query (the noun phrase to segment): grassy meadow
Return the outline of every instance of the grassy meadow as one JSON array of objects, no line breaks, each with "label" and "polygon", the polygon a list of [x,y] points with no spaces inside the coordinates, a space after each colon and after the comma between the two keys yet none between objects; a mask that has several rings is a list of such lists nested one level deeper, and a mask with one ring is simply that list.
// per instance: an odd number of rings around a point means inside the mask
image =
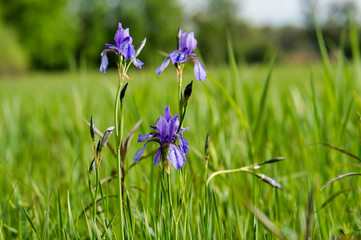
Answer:
[{"label": "grassy meadow", "polygon": [[[124,211],[125,217],[125,239],[300,239],[304,238],[361,237],[360,228],[361,218],[359,178],[355,176],[340,180],[321,189],[330,179],[348,172],[360,172],[359,162],[346,154],[324,146],[311,145],[315,143],[328,143],[361,157],[360,136],[360,122],[357,113],[361,112],[360,59],[345,60],[340,52],[339,58],[331,63],[324,57],[323,62],[310,64],[281,64],[276,61],[273,65],[237,65],[233,62],[228,66],[213,68],[206,65],[209,76],[205,82],[194,81],[192,94],[183,126],[190,127],[183,135],[191,143],[185,167],[179,171],[171,168],[172,212],[167,212],[166,201],[159,196],[164,187],[158,182],[161,166],[153,167],[153,155],[133,166],[133,154],[144,145],[136,142],[138,134],[146,134],[168,104],[172,115],[178,112],[175,68],[170,67],[159,78],[153,69],[139,70],[131,67],[124,105],[124,135],[141,119],[142,123],[132,139],[126,158]],[[83,120],[94,116],[95,126],[102,132],[114,123],[113,108],[117,85],[117,73],[109,70],[106,75],[92,70],[78,73],[33,73],[29,75],[2,77],[0,84],[0,239],[121,239],[117,198],[117,181],[111,179],[102,183],[102,194],[97,207],[97,230],[93,234],[92,201],[88,186],[88,171],[93,155],[89,129]],[[216,175],[205,187],[205,140],[208,132],[210,136],[207,177],[219,170],[235,169],[277,157],[287,157],[284,161],[266,165],[256,171],[276,180],[283,188],[277,189],[249,174],[242,172]],[[115,175],[116,159],[107,148],[100,166],[100,179]],[[192,68],[184,70],[183,87],[194,79]],[[146,154],[159,146],[149,144]],[[109,142],[114,146],[114,135]],[[90,177],[94,182],[94,172]]]}]

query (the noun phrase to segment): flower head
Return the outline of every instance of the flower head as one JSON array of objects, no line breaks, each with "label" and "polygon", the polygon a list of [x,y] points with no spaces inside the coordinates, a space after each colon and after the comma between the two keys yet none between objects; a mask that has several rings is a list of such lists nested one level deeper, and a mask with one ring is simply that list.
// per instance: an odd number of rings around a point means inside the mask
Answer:
[{"label": "flower head", "polygon": [[136,58],[137,54],[134,48],[133,41],[132,37],[129,34],[129,28],[123,29],[121,23],[118,24],[118,29],[114,37],[115,45],[111,44],[104,44],[107,48],[102,51],[101,56],[101,62],[100,71],[104,73],[105,73],[106,70],[109,62],[108,61],[107,52],[113,52],[117,54],[119,56],[123,55],[126,60],[133,60],[133,63],[136,67],[141,68],[144,63],[140,61],[140,60]]},{"label": "flower head", "polygon": [[[160,116],[156,123],[156,126],[149,126],[155,130],[157,130],[145,135],[139,135],[137,143],[147,141],[145,145],[135,153],[134,157],[134,161],[138,162],[141,156],[144,152],[146,147],[149,142],[157,142],[160,146],[157,151],[155,155],[154,162],[154,167],[161,161],[165,161],[165,159],[161,159],[165,156],[166,151],[168,151],[167,158],[177,170],[181,169],[184,166],[186,159],[185,155],[188,153],[189,148],[189,144],[187,140],[181,134],[189,128],[181,128],[178,133],[179,123],[178,118],[179,114],[171,116],[169,106],[167,106],[164,111],[164,117]],[[179,140],[179,146],[175,144],[177,137]]]},{"label": "flower head", "polygon": [[170,51],[170,53],[156,70],[156,74],[160,75],[169,64],[172,60],[172,64],[181,63],[185,63],[190,60],[194,62],[194,74],[197,80],[201,80],[202,81],[206,79],[207,75],[204,67],[200,61],[196,58],[197,54],[192,53],[195,49],[197,45],[197,41],[194,37],[194,32],[188,33],[182,31],[182,29],[179,29],[178,42],[179,40],[178,46],[178,50]]}]

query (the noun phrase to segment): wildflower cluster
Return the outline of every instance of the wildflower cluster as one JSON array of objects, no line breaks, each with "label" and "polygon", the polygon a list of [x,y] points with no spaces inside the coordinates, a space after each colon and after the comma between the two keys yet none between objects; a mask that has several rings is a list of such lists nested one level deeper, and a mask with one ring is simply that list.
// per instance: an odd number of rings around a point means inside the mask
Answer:
[{"label": "wildflower cluster", "polygon": [[184,30],[179,29],[177,45],[178,45],[178,49],[174,51],[170,51],[170,53],[156,70],[156,72],[159,76],[168,66],[171,60],[172,64],[185,63],[189,61],[194,61],[194,74],[196,79],[202,81],[206,79],[207,75],[204,67],[200,61],[196,57],[198,54],[191,53],[196,49],[197,41],[194,37],[194,32],[188,33],[182,31]]},{"label": "wildflower cluster", "polygon": [[[134,157],[134,161],[138,162],[149,142],[157,142],[160,146],[157,150],[154,160],[154,167],[161,161],[165,161],[164,157],[167,152],[167,158],[177,170],[181,169],[184,166],[186,159],[185,155],[188,153],[189,148],[189,144],[187,140],[181,134],[189,128],[182,128],[178,132],[179,125],[178,114],[171,116],[170,112],[170,108],[168,105],[164,111],[164,117],[160,116],[156,123],[156,126],[150,126],[152,129],[157,130],[145,135],[139,135],[137,143],[147,141],[145,145],[140,149],[136,153]],[[179,140],[179,146],[176,145],[177,137]]]},{"label": "wildflower cluster", "polygon": [[101,60],[100,71],[104,73],[105,73],[109,63],[107,55],[108,52],[113,52],[119,56],[119,57],[123,57],[127,60],[131,60],[136,67],[141,69],[143,64],[145,64],[143,62],[136,58],[139,54],[145,44],[145,40],[141,43],[137,50],[138,51],[135,51],[132,38],[129,34],[129,28],[123,29],[121,23],[118,24],[118,29],[115,35],[114,40],[116,45],[110,44],[105,44],[107,48],[102,51],[101,56]]}]

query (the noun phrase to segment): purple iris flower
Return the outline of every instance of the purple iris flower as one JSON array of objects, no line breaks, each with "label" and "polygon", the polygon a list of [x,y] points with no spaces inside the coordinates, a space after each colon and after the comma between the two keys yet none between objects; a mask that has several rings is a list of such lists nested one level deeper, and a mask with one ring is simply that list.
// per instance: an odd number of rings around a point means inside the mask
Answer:
[{"label": "purple iris flower", "polygon": [[192,53],[195,49],[197,45],[197,41],[194,37],[194,32],[188,33],[184,32],[180,28],[180,45],[178,50],[174,51],[170,51],[170,53],[156,70],[156,74],[160,75],[169,64],[172,59],[172,64],[181,63],[185,63],[190,60],[194,62],[194,74],[197,80],[205,81],[207,75],[205,69],[201,62],[196,58],[197,54]]},{"label": "purple iris flower", "polygon": [[[180,169],[184,166],[186,159],[185,155],[188,153],[189,148],[189,144],[187,140],[182,137],[182,133],[189,128],[181,128],[179,132],[177,132],[179,127],[178,114],[171,116],[170,112],[170,108],[171,107],[167,106],[164,111],[164,117],[160,116],[156,123],[156,126],[149,126],[155,130],[157,130],[146,135],[139,135],[137,142],[139,143],[145,141],[147,141],[145,145],[135,153],[134,157],[134,161],[138,162],[141,156],[144,152],[146,147],[149,142],[156,142],[160,144],[160,146],[157,151],[155,155],[154,162],[154,167],[162,160],[162,151],[168,151],[167,156],[168,160],[172,163],[176,170]],[[179,140],[179,146],[175,144],[177,137]]]},{"label": "purple iris flower", "polygon": [[136,52],[132,43],[133,41],[132,37],[130,37],[129,32],[129,28],[123,29],[121,23],[118,24],[118,29],[115,35],[114,40],[116,45],[110,44],[104,44],[107,48],[102,51],[101,56],[101,60],[100,71],[104,73],[105,73],[109,63],[107,55],[108,52],[113,52],[117,54],[119,56],[123,55],[124,56],[126,60],[134,59],[133,63],[137,68],[141,68],[144,63],[140,61],[140,60],[136,58]]}]

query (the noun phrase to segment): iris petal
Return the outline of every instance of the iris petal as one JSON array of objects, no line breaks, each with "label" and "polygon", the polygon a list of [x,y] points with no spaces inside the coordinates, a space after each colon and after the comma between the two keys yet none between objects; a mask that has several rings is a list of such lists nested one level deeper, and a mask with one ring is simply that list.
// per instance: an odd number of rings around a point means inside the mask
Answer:
[{"label": "iris petal", "polygon": [[181,149],[177,146],[173,144],[170,144],[167,157],[168,159],[172,164],[175,168],[177,170],[181,169],[184,165],[186,161],[185,155]]},{"label": "iris petal", "polygon": [[171,117],[170,110],[170,106],[169,105],[165,108],[164,112],[164,116],[167,121],[169,121],[169,120]]},{"label": "iris petal", "polygon": [[194,62],[194,74],[197,80],[204,81],[206,79],[207,75],[204,67],[200,61],[198,59],[194,58],[192,59]]},{"label": "iris petal", "polygon": [[179,143],[180,147],[184,153],[185,154],[187,154],[189,150],[189,142],[179,134],[178,136],[179,138]]},{"label": "iris petal", "polygon": [[186,61],[187,55],[186,53],[178,50],[174,51],[171,51],[169,56],[170,56],[171,59],[173,64],[178,63],[182,63]]},{"label": "iris petal", "polygon": [[112,49],[118,50],[118,47],[112,44],[105,44],[106,47]]},{"label": "iris petal", "polygon": [[164,60],[156,69],[156,73],[160,76],[160,75],[165,69],[166,68],[167,68],[170,62],[170,58],[168,55]]},{"label": "iris petal", "polygon": [[134,161],[137,163],[139,160],[142,154],[143,154],[148,143],[148,141],[144,146],[135,153],[134,157]]},{"label": "iris petal", "polygon": [[175,135],[177,131],[179,126],[179,122],[178,120],[179,114],[175,114],[177,115],[174,115],[170,118],[168,122],[169,126],[168,125],[169,131],[169,137],[173,137],[173,135]]},{"label": "iris petal", "polygon": [[155,155],[154,162],[154,166],[152,167],[154,167],[161,161],[162,157],[162,149],[163,148],[159,147]]},{"label": "iris petal", "polygon": [[135,58],[135,53],[134,46],[131,44],[127,42],[123,42],[119,47],[119,50],[126,59],[127,60]]},{"label": "iris petal", "polygon": [[169,128],[168,123],[165,118],[164,119],[161,115],[157,122],[157,129],[160,135],[159,140],[160,138],[160,142],[164,142],[165,139],[169,132]]},{"label": "iris petal", "polygon": [[137,142],[139,143],[147,140],[153,137],[154,137],[155,134],[151,133],[152,134],[143,135],[139,134]]},{"label": "iris petal", "polygon": [[102,73],[106,73],[106,70],[109,63],[107,55],[105,51],[104,50],[101,54],[101,61],[100,70]]},{"label": "iris petal", "polygon": [[134,66],[135,66],[140,69],[143,67],[141,66],[145,64],[144,63],[138,59],[136,58],[134,58],[133,62]]},{"label": "iris petal", "polygon": [[181,128],[179,132],[180,133],[182,133],[189,129],[189,127],[185,127],[187,128]]},{"label": "iris petal", "polygon": [[122,28],[122,24],[120,23],[118,23],[118,29],[115,35],[114,40],[117,46],[119,46],[123,40],[124,38],[124,29]]},{"label": "iris petal", "polygon": [[187,39],[186,38],[186,43],[187,53],[189,54],[196,49],[197,44],[197,40],[194,37],[194,32],[190,32],[192,33],[189,33]]}]

